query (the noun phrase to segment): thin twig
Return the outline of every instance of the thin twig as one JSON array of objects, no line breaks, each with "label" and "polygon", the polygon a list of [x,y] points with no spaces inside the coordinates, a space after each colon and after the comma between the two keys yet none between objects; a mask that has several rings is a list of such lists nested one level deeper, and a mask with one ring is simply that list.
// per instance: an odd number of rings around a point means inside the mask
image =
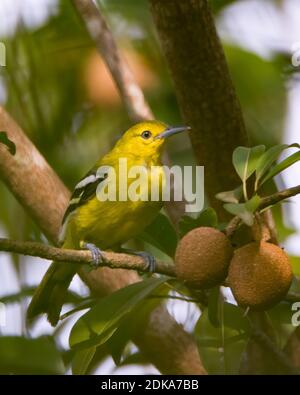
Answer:
[{"label": "thin twig", "polygon": [[[50,246],[36,242],[23,242],[0,238],[0,251],[4,251],[13,252],[25,255],[35,256],[60,262],[85,263],[93,263],[92,254],[88,251],[65,249]],[[147,271],[147,266],[143,258],[122,253],[106,252],[104,254],[105,262],[101,265],[113,268],[119,268],[142,271],[143,272]],[[263,209],[280,201],[300,193],[300,186],[296,186],[276,193],[262,199],[259,206],[259,210]],[[156,267],[156,273],[165,274],[171,276],[175,276],[174,264],[157,260]],[[227,236],[231,237],[235,230],[240,225],[240,220],[238,217],[234,217],[227,227],[226,232]]]},{"label": "thin twig", "polygon": [[268,229],[270,234],[270,242],[274,244],[279,245],[278,234],[275,221],[273,216],[272,213],[271,209],[266,209],[262,214],[262,215],[264,222]]},{"label": "thin twig", "polygon": [[228,238],[232,238],[239,226],[242,222],[241,218],[237,217],[232,218],[232,219],[228,224],[225,230],[225,233]]},{"label": "thin twig", "polygon": [[260,211],[268,207],[287,199],[296,195],[300,193],[300,185],[293,187],[280,191],[277,192],[269,196],[262,198],[259,205],[258,210],[259,211]]},{"label": "thin twig", "polygon": [[[300,185],[293,187],[280,191],[277,192],[271,195],[264,197],[262,197],[259,205],[257,209],[257,212],[261,212],[263,210],[280,202],[285,200],[298,194],[300,194]],[[225,235],[226,233],[227,237],[232,238],[235,232],[238,228],[242,222],[241,218],[240,218],[236,216],[230,221],[225,230]]]},{"label": "thin twig", "polygon": [[[0,251],[14,252],[20,254],[39,257],[50,260],[54,260],[57,262],[67,262],[81,264],[90,264],[94,262],[90,251],[80,250],[63,249],[36,242],[23,242],[0,238]],[[142,257],[122,253],[104,252],[103,255],[105,260],[100,266],[106,266],[115,269],[124,269],[135,270],[143,272],[147,272],[147,264]],[[156,273],[164,274],[170,276],[175,276],[174,264],[161,261],[156,261]]]},{"label": "thin twig", "polygon": [[253,326],[251,335],[257,344],[258,344],[267,351],[271,353],[278,362],[289,372],[293,374],[300,374],[299,370],[295,368],[290,360],[286,354],[280,349],[277,346],[264,332],[259,329]]},{"label": "thin twig", "polygon": [[74,5],[83,21],[89,34],[94,41],[115,82],[131,119],[135,122],[146,120],[153,119],[153,114],[145,99],[142,91],[137,83],[131,70],[122,55],[116,43],[109,27],[99,8],[95,4],[92,0],[72,0]]}]

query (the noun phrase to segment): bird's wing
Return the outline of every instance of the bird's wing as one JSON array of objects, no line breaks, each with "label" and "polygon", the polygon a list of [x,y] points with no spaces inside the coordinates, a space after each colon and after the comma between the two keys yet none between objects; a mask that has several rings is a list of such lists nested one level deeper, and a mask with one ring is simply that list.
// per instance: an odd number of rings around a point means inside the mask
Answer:
[{"label": "bird's wing", "polygon": [[88,172],[79,182],[75,187],[75,188],[70,199],[70,201],[65,213],[62,221],[62,225],[64,225],[68,218],[76,209],[84,204],[95,196],[96,196],[96,192],[99,185],[107,176],[107,173],[98,174],[98,168],[94,168]]}]

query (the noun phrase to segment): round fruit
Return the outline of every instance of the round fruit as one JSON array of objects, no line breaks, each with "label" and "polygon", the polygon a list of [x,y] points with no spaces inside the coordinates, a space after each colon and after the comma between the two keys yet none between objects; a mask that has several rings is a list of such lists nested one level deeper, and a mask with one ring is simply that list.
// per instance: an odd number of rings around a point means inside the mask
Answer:
[{"label": "round fruit", "polygon": [[229,285],[238,304],[242,306],[249,307],[254,310],[263,310],[268,308],[275,304],[283,298],[287,292],[291,284],[292,278],[292,271],[288,256],[281,248],[273,244],[262,241],[260,242],[252,242],[236,250],[230,264],[228,279]]},{"label": "round fruit", "polygon": [[192,230],[183,237],[177,247],[175,257],[175,268],[177,277],[182,280],[187,282],[188,285],[200,288],[209,288],[222,282],[226,277],[230,260],[233,254],[233,250],[230,242],[226,236],[218,230],[208,227],[201,227]]}]

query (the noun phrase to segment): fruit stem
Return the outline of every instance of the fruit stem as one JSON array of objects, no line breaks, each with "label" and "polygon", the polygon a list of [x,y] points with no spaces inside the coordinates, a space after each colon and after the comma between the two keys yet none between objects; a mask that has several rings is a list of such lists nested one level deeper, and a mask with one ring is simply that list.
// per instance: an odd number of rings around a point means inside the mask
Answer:
[{"label": "fruit stem", "polygon": [[254,223],[251,228],[251,230],[254,240],[258,242],[263,241],[268,242],[266,241],[270,241],[271,237],[270,231],[268,227],[263,220],[260,214],[259,213],[255,213],[254,219]]}]

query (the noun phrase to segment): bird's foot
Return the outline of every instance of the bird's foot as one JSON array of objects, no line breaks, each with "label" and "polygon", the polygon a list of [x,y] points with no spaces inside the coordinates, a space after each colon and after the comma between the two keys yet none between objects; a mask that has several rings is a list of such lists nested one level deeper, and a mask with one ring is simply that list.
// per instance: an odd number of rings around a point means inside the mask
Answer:
[{"label": "bird's foot", "polygon": [[96,269],[100,267],[101,265],[105,260],[104,256],[102,252],[97,246],[92,243],[85,243],[85,242],[81,244],[83,248],[90,251],[92,255],[93,260],[90,264],[90,265],[92,269]]},{"label": "bird's foot", "polygon": [[137,256],[140,256],[145,261],[146,265],[146,271],[153,273],[156,271],[156,260],[154,256],[150,253],[145,251],[137,251],[129,249],[125,249],[123,248],[122,250],[123,252]]}]

